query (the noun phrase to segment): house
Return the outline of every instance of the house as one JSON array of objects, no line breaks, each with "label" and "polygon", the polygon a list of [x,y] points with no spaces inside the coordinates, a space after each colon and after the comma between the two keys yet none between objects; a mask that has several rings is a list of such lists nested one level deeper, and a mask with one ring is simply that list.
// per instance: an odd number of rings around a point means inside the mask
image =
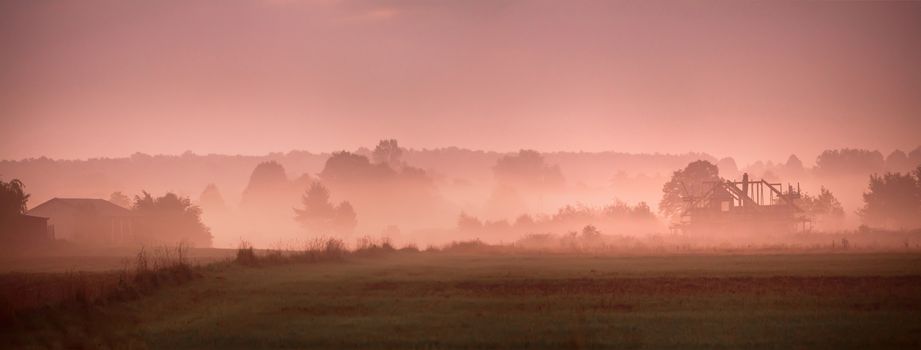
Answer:
[{"label": "house", "polygon": [[48,218],[26,215],[17,214],[0,221],[0,240],[4,247],[18,247],[40,245],[51,242],[54,238],[48,227]]},{"label": "house", "polygon": [[135,215],[129,210],[103,199],[79,198],[54,198],[26,211],[28,215],[47,218],[48,231],[53,232],[55,239],[65,240],[80,244],[93,245],[121,245],[130,243],[135,241],[134,227]]}]

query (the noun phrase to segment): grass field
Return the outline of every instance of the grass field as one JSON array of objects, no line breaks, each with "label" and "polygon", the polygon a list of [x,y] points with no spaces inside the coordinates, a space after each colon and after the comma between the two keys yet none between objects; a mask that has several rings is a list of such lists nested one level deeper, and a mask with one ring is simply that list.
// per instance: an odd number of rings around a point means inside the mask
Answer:
[{"label": "grass field", "polygon": [[[110,271],[124,268],[126,264],[134,261],[138,252],[137,248],[115,248],[103,249],[63,249],[56,251],[44,252],[29,254],[4,255],[0,256],[0,273],[16,272],[21,273],[54,273],[70,271]],[[191,264],[204,264],[229,259],[236,253],[236,249],[200,248],[190,248],[188,259]],[[152,253],[158,249],[171,247],[152,247],[147,249]]]},{"label": "grass field", "polygon": [[254,267],[223,265],[205,271],[202,277],[180,286],[166,287],[138,300],[35,317],[33,323],[53,326],[13,332],[15,346],[104,346],[167,349],[205,348],[240,349],[263,348],[685,348],[921,348],[921,254],[710,255],[613,257],[607,256],[420,253],[392,253],[336,262],[283,264]]}]

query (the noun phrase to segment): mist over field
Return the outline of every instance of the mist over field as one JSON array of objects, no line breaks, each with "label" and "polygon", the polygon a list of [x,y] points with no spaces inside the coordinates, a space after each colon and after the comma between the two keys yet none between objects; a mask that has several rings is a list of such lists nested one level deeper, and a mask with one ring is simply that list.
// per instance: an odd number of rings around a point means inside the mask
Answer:
[{"label": "mist over field", "polygon": [[[828,150],[807,165],[794,154],[784,161],[761,161],[739,166],[732,157],[719,158],[705,153],[667,154],[633,154],[613,152],[488,152],[454,148],[418,150],[401,146],[396,140],[384,140],[376,146],[332,153],[297,151],[256,156],[199,155],[189,152],[178,156],[135,154],[127,158],[100,158],[85,160],[56,160],[44,158],[0,162],[0,172],[28,184],[31,207],[55,197],[78,197],[112,199],[115,192],[125,197],[119,205],[130,208],[136,196],[145,191],[156,194],[170,192],[186,198],[201,210],[201,221],[210,228],[214,247],[234,248],[243,240],[262,248],[292,246],[319,236],[339,237],[349,241],[362,237],[386,237],[400,244],[431,245],[476,238],[493,243],[514,241],[528,234],[564,234],[593,224],[604,233],[637,237],[668,234],[671,217],[665,217],[662,206],[663,188],[675,172],[700,159],[714,165],[720,178],[739,181],[745,173],[750,177],[798,187],[801,192],[817,196],[826,188],[841,207],[834,217],[810,212],[811,230],[823,232],[854,230],[863,223],[858,212],[864,206],[863,195],[868,189],[870,176],[887,172],[908,173],[921,163],[921,147],[907,151],[895,150],[885,157],[879,152],[853,149]],[[331,205],[348,202],[354,215],[347,227],[309,226],[297,221],[297,212],[313,184],[323,185]],[[890,223],[885,229],[905,228],[898,223]]]}]

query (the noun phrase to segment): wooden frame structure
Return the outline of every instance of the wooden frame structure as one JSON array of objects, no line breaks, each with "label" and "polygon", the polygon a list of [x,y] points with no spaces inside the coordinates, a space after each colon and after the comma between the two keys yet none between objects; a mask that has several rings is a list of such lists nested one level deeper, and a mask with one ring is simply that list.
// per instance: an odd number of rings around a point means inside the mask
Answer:
[{"label": "wooden frame structure", "polygon": [[707,231],[738,231],[768,233],[778,233],[811,230],[811,222],[804,211],[797,205],[795,200],[801,197],[798,184],[795,190],[792,185],[788,185],[787,191],[783,191],[783,185],[779,183],[771,183],[765,180],[750,181],[746,173],[741,181],[722,180],[708,183],[712,186],[701,196],[695,197],[688,194],[685,198],[688,204],[682,213],[680,222],[671,227],[684,233]]}]

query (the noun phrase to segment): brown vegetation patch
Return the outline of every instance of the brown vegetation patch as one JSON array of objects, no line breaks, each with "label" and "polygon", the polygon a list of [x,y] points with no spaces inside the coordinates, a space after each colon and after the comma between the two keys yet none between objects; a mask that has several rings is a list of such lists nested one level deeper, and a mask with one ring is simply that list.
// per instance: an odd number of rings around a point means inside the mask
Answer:
[{"label": "brown vegetation patch", "polygon": [[370,309],[363,305],[310,305],[308,306],[299,306],[283,307],[277,311],[281,313],[291,313],[304,314],[312,316],[355,316],[366,315],[370,313]]},{"label": "brown vegetation patch", "polygon": [[774,277],[670,277],[595,279],[582,278],[576,279],[533,279],[494,281],[465,281],[455,284],[455,288],[481,296],[565,295],[578,294],[633,294],[656,295],[717,294],[802,294],[822,296],[855,296],[875,292],[884,292],[894,294],[904,294],[921,293],[921,276],[906,276],[886,277],[878,276],[856,277],[811,277],[778,276]]}]

